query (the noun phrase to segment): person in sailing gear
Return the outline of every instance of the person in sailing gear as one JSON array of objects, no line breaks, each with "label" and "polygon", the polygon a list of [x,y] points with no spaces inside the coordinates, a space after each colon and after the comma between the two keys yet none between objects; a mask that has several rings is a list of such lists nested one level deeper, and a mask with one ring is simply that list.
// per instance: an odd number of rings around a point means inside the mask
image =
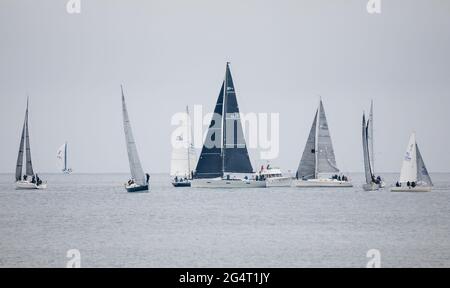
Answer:
[{"label": "person in sailing gear", "polygon": [[411,185],[410,181],[407,182],[407,187],[410,187]]},{"label": "person in sailing gear", "polygon": [[416,187],[416,183],[414,181],[411,183],[411,187],[414,188]]},{"label": "person in sailing gear", "polygon": [[401,185],[397,180],[396,185],[396,187],[401,187]]},{"label": "person in sailing gear", "polygon": [[37,173],[36,176],[36,183],[38,187],[40,184],[42,184],[42,182]]},{"label": "person in sailing gear", "polygon": [[150,177],[150,176],[147,172],[146,174],[146,183],[149,183]]},{"label": "person in sailing gear", "polygon": [[31,183],[35,184],[36,183],[35,178],[35,177],[33,174],[32,178]]},{"label": "person in sailing gear", "polygon": [[23,180],[26,181],[27,181],[27,175],[23,175]]}]

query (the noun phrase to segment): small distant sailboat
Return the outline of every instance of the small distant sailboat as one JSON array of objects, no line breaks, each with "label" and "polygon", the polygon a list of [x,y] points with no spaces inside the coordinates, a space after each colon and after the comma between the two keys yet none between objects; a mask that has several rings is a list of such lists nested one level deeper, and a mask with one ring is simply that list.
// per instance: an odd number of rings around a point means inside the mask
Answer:
[{"label": "small distant sailboat", "polygon": [[170,174],[173,180],[171,184],[175,187],[190,187],[193,174],[193,170],[196,164],[196,156],[195,149],[192,142],[192,133],[191,124],[188,105],[186,108],[186,118],[181,129],[181,133],[177,135],[175,141],[176,141],[175,146],[172,151],[171,164],[171,170]]},{"label": "small distant sailboat", "polygon": [[135,192],[148,191],[149,187],[149,175],[144,173],[139,158],[137,150],[135,141],[133,135],[129,118],[124,95],[123,88],[121,85],[122,99],[123,122],[128,155],[130,170],[132,178],[128,181],[125,185],[127,192]]},{"label": "small distant sailboat", "polygon": [[346,176],[342,175],[338,175],[340,170],[337,167],[330,134],[322,100],[320,100],[320,103],[315,115],[308,139],[295,178],[292,185],[296,187],[351,187],[353,186]]},{"label": "small distant sailboat", "polygon": [[[28,116],[29,112],[28,105],[28,99],[27,104],[25,116],[21,137],[16,167],[16,171],[15,175],[16,181],[16,189],[43,189],[47,188],[47,184],[40,179],[38,175],[34,173],[32,165],[30,144],[29,137],[29,133]],[[23,166],[24,150],[25,148],[26,158],[25,162],[26,167],[24,176],[22,175],[23,171]]]},{"label": "small distant sailboat", "polygon": [[222,85],[215,108],[214,112],[201,153],[191,185],[192,187],[205,188],[259,188],[266,187],[266,182],[261,180],[257,180],[250,161],[240,119],[240,115],[234,86],[229,65],[227,61],[225,78]]},{"label": "small distant sailboat", "polygon": [[379,175],[377,178],[374,171],[374,159],[373,136],[373,103],[372,101],[369,118],[366,122],[365,112],[363,115],[362,126],[362,141],[363,145],[364,167],[366,183],[362,186],[365,191],[373,191],[378,190],[384,187],[384,183]]},{"label": "small distant sailboat", "polygon": [[430,176],[424,162],[418,146],[416,140],[416,134],[412,132],[404,158],[401,170],[400,178],[394,187],[390,188],[392,192],[429,192],[432,190],[433,184]]},{"label": "small distant sailboat", "polygon": [[57,159],[61,168],[61,170],[64,174],[68,174],[72,173],[72,169],[70,168],[68,168],[68,145],[66,141],[57,151]]}]

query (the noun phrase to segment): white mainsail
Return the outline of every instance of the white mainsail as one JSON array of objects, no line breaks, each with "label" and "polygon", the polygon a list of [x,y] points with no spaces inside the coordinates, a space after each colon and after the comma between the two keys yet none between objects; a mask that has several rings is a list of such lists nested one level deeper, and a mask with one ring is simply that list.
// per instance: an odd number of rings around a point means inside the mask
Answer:
[{"label": "white mainsail", "polygon": [[185,177],[190,179],[192,175],[192,171],[195,169],[196,161],[196,155],[194,147],[192,143],[191,121],[189,113],[188,107],[186,107],[185,119],[182,120],[182,125],[179,130],[179,133],[174,140],[172,153],[171,160],[171,168],[170,175],[173,177]]},{"label": "white mainsail", "polygon": [[400,176],[400,183],[415,182],[417,181],[417,159],[416,138],[415,133],[413,133],[410,138],[404,157]]},{"label": "white mainsail", "polygon": [[136,184],[143,186],[147,184],[146,181],[146,176],[142,168],[139,158],[136,146],[131,127],[124,96],[123,88],[121,85],[122,97],[123,123],[127,148],[130,170],[131,174]]},{"label": "white mainsail", "polygon": [[57,155],[56,156],[58,161],[58,165],[62,172],[70,173],[71,171],[72,170],[68,168],[68,146],[66,141],[57,151]]}]

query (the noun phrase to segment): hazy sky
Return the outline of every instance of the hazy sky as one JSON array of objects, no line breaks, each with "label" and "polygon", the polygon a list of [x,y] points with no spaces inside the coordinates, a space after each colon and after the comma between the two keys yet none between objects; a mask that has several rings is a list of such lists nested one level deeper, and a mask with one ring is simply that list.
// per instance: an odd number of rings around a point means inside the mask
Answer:
[{"label": "hazy sky", "polygon": [[[37,172],[56,172],[56,150],[66,139],[69,143],[71,167],[77,172],[127,172],[128,166],[121,116],[120,84],[124,82],[130,116],[144,169],[153,173],[169,171],[171,146],[170,136],[174,128],[170,123],[172,114],[184,110],[185,105],[203,104],[205,113],[212,112],[225,72],[225,62],[230,61],[241,112],[280,112],[280,156],[271,162],[285,170],[295,170],[302,154],[320,94],[324,100],[338,165],[344,171],[362,171],[361,122],[362,110],[368,110],[372,98],[375,102],[375,144],[377,169],[383,171],[399,171],[409,135],[414,129],[426,163],[430,171],[450,171],[450,112],[450,1],[436,0],[382,0],[382,14],[373,16],[366,12],[366,0],[289,1],[235,0],[220,1],[210,0],[119,1],[81,0],[81,14],[71,15],[66,12],[66,0],[1,0],[0,5],[0,173],[14,173],[26,101],[26,93],[30,95],[31,140],[33,161]],[[254,169],[261,163],[258,151],[250,151]]]}]

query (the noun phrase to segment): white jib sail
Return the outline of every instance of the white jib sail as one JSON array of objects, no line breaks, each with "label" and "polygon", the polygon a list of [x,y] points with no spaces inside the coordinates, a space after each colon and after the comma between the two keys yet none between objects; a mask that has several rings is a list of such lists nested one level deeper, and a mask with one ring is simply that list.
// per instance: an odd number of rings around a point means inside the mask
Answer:
[{"label": "white jib sail", "polygon": [[187,113],[185,113],[183,119],[181,119],[181,126],[174,132],[172,142],[173,147],[172,151],[171,160],[171,167],[170,174],[173,178],[174,176],[181,177],[191,178],[191,174],[195,167],[197,161],[194,147],[192,143],[191,130],[191,123],[189,114],[187,109]]},{"label": "white jib sail", "polygon": [[123,118],[123,122],[126,141],[130,170],[132,177],[136,184],[143,186],[147,184],[146,181],[146,177],[141,165],[138,154],[135,141],[133,135],[127,109],[123,92],[122,88],[122,100]]},{"label": "white jib sail", "polygon": [[417,180],[417,161],[416,140],[415,133],[413,133],[410,138],[404,157],[400,176],[400,183],[412,182],[416,182]]},{"label": "white jib sail", "polygon": [[58,168],[62,171],[64,171],[67,169],[66,156],[66,143],[64,143],[57,151],[57,156],[56,154],[58,164]]}]

